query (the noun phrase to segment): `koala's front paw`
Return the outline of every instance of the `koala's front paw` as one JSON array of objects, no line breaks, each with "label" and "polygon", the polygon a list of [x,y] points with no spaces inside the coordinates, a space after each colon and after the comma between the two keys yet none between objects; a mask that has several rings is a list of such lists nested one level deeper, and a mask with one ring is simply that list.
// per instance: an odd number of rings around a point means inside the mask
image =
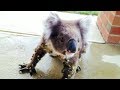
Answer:
[{"label": "koala's front paw", "polygon": [[65,62],[63,62],[63,64],[64,68],[62,69],[63,77],[60,79],[69,79],[73,76],[72,75],[73,70],[71,66]]},{"label": "koala's front paw", "polygon": [[19,70],[20,68],[19,72],[20,74],[29,73],[30,73],[31,76],[35,74],[36,74],[36,72],[35,68],[29,67],[28,69],[27,64],[22,64],[24,65],[19,65]]}]

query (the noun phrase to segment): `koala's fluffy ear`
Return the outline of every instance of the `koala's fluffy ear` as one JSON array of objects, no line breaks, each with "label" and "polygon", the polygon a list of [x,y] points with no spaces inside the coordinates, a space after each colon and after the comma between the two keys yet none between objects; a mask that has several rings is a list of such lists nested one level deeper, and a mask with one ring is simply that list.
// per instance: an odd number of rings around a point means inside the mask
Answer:
[{"label": "koala's fluffy ear", "polygon": [[53,27],[57,25],[60,21],[60,19],[58,15],[54,13],[50,12],[50,15],[48,17],[44,22],[44,32],[43,36],[44,42],[47,42],[49,39],[52,32]]},{"label": "koala's fluffy ear", "polygon": [[84,18],[83,18],[80,20],[78,22],[79,29],[83,40],[84,44],[87,44],[88,35],[89,29],[90,31],[90,26],[92,22],[92,16],[88,16]]},{"label": "koala's fluffy ear", "polygon": [[60,22],[60,18],[59,17],[56,13],[50,12],[50,14],[46,20],[45,23],[46,27],[50,28],[56,25]]}]

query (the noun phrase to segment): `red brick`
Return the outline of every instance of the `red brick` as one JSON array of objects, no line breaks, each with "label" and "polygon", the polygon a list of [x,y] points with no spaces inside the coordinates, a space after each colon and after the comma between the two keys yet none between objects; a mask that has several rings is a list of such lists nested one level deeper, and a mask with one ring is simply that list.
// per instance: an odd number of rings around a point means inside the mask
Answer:
[{"label": "red brick", "polygon": [[115,17],[113,21],[112,25],[116,25],[120,26],[120,17],[115,16]]},{"label": "red brick", "polygon": [[109,11],[104,11],[105,16],[108,18],[110,13]]},{"label": "red brick", "polygon": [[102,23],[102,26],[103,24],[106,28],[108,21],[106,17],[105,14],[101,14],[100,18]]},{"label": "red brick", "polygon": [[109,21],[108,24],[107,22],[105,27],[109,33],[111,30],[111,25]]},{"label": "red brick", "polygon": [[120,43],[120,35],[115,35],[117,36],[113,35],[109,35],[108,40],[107,42],[110,43],[115,43],[113,44]]},{"label": "red brick", "polygon": [[114,27],[112,26],[110,33],[111,34],[120,35],[120,27]]},{"label": "red brick", "polygon": [[107,17],[110,23],[112,24],[114,20],[115,16],[116,15],[114,15],[110,12],[109,11],[109,16]]},{"label": "red brick", "polygon": [[108,18],[110,13],[107,11],[106,10],[103,14],[102,13],[100,17],[102,25],[105,27],[108,32],[110,32],[111,28],[111,26],[110,22],[108,22],[107,16]]},{"label": "red brick", "polygon": [[120,15],[120,11],[116,11],[116,15]]},{"label": "red brick", "polygon": [[103,25],[101,29],[101,30],[103,37],[105,40],[106,42],[108,39],[109,33],[105,27]]},{"label": "red brick", "polygon": [[113,21],[115,16],[112,12],[113,11],[105,11],[103,12],[107,19],[107,21],[108,19],[111,24],[112,24]]},{"label": "red brick", "polygon": [[[97,24],[100,31],[104,39],[107,43],[120,43],[120,26],[119,28],[120,24],[120,15],[119,17],[120,11],[119,12],[117,11],[102,11],[99,15],[98,19],[97,20]],[[117,27],[115,26],[113,25],[117,25]]]},{"label": "red brick", "polygon": [[109,34],[104,26],[103,26],[101,21],[99,17],[97,20],[97,24],[100,31],[105,41],[107,41],[108,37]]}]

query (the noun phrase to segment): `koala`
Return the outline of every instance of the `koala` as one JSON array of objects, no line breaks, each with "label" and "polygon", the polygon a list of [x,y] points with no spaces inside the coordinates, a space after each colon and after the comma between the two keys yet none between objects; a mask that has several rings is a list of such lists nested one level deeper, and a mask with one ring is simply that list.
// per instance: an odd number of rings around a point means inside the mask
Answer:
[{"label": "koala", "polygon": [[30,63],[21,65],[19,65],[20,67],[20,73],[24,73],[26,72],[31,74],[29,75],[32,75],[36,73],[35,67],[36,65],[46,53],[49,53],[51,57],[59,59],[63,64],[63,68],[61,72],[63,73],[63,75],[62,79],[69,79],[74,78],[76,72],[77,72],[82,69],[80,67],[78,64],[79,60],[81,56],[81,54],[85,52],[85,49],[87,45],[86,35],[87,36],[88,29],[86,28],[87,26],[85,19],[75,20],[63,20],[56,14],[51,12],[48,18],[45,20],[44,25],[44,31],[42,39],[38,46],[36,47],[35,52],[32,57]]}]

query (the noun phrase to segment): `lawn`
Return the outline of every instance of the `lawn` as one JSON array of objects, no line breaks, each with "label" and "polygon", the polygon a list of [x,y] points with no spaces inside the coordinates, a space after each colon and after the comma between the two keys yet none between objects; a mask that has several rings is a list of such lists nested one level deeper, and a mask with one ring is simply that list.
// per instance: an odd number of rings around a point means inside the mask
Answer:
[{"label": "lawn", "polygon": [[64,11],[66,12],[79,14],[92,15],[98,15],[99,11]]}]

